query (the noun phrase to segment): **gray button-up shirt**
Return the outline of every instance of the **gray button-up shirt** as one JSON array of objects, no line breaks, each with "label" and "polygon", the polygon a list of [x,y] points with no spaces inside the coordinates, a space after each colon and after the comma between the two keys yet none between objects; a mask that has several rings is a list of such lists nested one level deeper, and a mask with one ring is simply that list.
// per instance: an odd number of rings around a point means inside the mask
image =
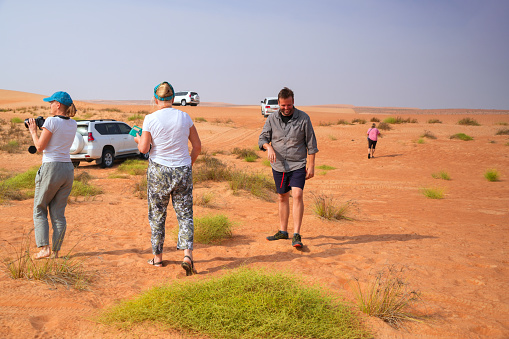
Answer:
[{"label": "gray button-up shirt", "polygon": [[266,143],[271,144],[276,154],[276,161],[271,165],[274,170],[281,172],[287,172],[296,170],[306,166],[307,156],[318,152],[316,137],[309,116],[303,111],[294,108],[293,115],[286,125],[282,120],[280,111],[270,115],[267,119],[260,135],[258,144],[261,150],[266,150],[262,147]]}]

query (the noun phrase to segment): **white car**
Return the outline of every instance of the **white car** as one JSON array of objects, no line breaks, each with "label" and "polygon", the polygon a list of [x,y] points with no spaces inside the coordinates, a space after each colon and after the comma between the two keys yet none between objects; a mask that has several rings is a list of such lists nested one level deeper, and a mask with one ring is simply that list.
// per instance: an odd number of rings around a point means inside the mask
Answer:
[{"label": "white car", "polygon": [[262,101],[261,102],[261,113],[264,117],[268,117],[270,114],[278,112],[279,108],[280,108],[278,104],[278,98],[276,97],[267,97]]},{"label": "white car", "polygon": [[176,92],[175,95],[174,100],[174,104],[184,106],[189,105],[193,106],[197,106],[200,102],[200,98],[198,94],[198,93],[190,91],[183,91],[179,92]]},{"label": "white car", "polygon": [[144,159],[148,159],[149,153],[141,154],[139,151],[133,136],[128,133],[131,131],[131,126],[123,122],[110,119],[102,119],[98,120],[77,120],[77,131],[70,152],[71,161],[75,167],[79,166],[80,161],[84,161],[91,162],[95,160],[97,164],[104,168],[112,166],[115,159],[127,157],[138,156]]}]

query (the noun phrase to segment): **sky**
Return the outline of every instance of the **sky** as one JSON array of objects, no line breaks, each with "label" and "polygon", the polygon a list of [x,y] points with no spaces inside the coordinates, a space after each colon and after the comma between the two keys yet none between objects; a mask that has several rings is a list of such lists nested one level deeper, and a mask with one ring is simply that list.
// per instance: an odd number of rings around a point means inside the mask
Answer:
[{"label": "sky", "polygon": [[177,91],[190,90],[198,92],[202,102],[221,102],[244,105],[257,105],[266,96],[276,96],[281,88],[288,87],[295,92],[295,105],[345,104],[359,106],[437,108],[509,109],[509,1],[505,0],[263,0],[256,1],[220,0],[142,0],[76,0],[70,1],[0,0],[0,88],[46,95],[61,90],[68,91],[75,100],[150,100],[153,95],[153,88],[162,81],[169,81]]}]

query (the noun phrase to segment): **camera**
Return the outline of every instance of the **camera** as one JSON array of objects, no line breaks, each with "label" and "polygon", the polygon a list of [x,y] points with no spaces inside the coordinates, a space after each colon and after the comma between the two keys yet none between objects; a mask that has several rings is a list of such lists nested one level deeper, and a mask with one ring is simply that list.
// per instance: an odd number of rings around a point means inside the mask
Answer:
[{"label": "camera", "polygon": [[[35,120],[36,126],[40,128],[38,129],[42,129],[43,123],[44,125],[45,120],[42,116],[38,116]],[[24,123],[26,128],[30,128],[29,127],[28,123],[29,119],[25,119]]]}]

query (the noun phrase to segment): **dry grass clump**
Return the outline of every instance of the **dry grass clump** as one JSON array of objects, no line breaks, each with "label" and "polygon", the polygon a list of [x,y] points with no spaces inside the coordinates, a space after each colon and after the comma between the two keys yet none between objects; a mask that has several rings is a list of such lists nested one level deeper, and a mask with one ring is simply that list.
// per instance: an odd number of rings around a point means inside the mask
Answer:
[{"label": "dry grass clump", "polygon": [[368,315],[380,318],[394,328],[398,328],[402,327],[405,321],[415,321],[422,322],[427,318],[415,310],[414,307],[415,303],[421,301],[420,292],[411,290],[408,284],[402,277],[402,271],[390,266],[387,270],[383,270],[375,274],[374,279],[371,280],[364,290],[357,279],[357,286],[353,286],[360,310]]},{"label": "dry grass clump", "polygon": [[437,139],[437,138],[431,131],[425,130],[424,134],[420,136],[423,138],[433,139]]},{"label": "dry grass clump", "polygon": [[412,118],[403,119],[403,118],[399,116],[395,118],[393,117],[389,117],[383,120],[383,122],[390,124],[394,124],[411,123],[418,123],[417,119],[410,119]]},{"label": "dry grass clump", "polygon": [[337,123],[337,125],[350,125],[352,124],[344,119],[339,119]]},{"label": "dry grass clump", "polygon": [[346,215],[350,208],[353,201],[348,201],[344,204],[340,204],[336,203],[334,197],[323,194],[317,196],[313,196],[313,202],[312,209],[315,214],[320,217],[329,220],[354,220]]},{"label": "dry grass clump", "polygon": [[211,207],[213,205],[211,204],[214,197],[214,193],[212,192],[207,192],[193,199],[193,204],[199,206],[207,207]]},{"label": "dry grass clump", "polygon": [[458,121],[458,124],[461,125],[478,126],[480,126],[480,124],[474,119],[467,117]]},{"label": "dry grass clump", "polygon": [[358,118],[352,120],[352,124],[358,123],[359,124],[365,124],[366,122],[366,120]]},{"label": "dry grass clump", "polygon": [[138,182],[135,183],[134,191],[133,192],[135,196],[141,199],[146,199],[147,197],[147,180],[146,176],[144,176],[140,178]]},{"label": "dry grass clump", "polygon": [[10,177],[6,177],[5,179],[0,181],[0,203],[10,200],[23,200],[31,198],[34,194],[35,184],[35,178],[37,174],[39,167],[35,166],[24,172]]},{"label": "dry grass clump", "polygon": [[33,259],[30,247],[31,232],[28,233],[24,232],[20,243],[17,247],[8,242],[8,243],[14,250],[14,258],[7,257],[3,259],[4,264],[9,276],[14,279],[38,280],[53,285],[59,284],[79,290],[86,290],[90,284],[93,274],[86,271],[82,261],[71,257],[70,253],[60,258],[51,258],[43,260],[37,260]]},{"label": "dry grass clump", "polygon": [[147,168],[148,166],[148,162],[143,160],[137,159],[127,159],[118,167],[118,171],[121,172],[127,173],[131,175],[142,175],[146,174]]},{"label": "dry grass clump", "polygon": [[370,120],[370,122],[380,122],[380,119],[376,118],[377,117],[372,117]]},{"label": "dry grass clump", "polygon": [[388,123],[384,122],[380,122],[378,126],[378,129],[381,130],[387,131],[392,129],[392,128]]},{"label": "dry grass clump", "polygon": [[69,198],[74,197],[76,202],[78,197],[85,197],[85,201],[96,196],[103,193],[103,190],[100,188],[90,184],[89,182],[93,177],[87,172],[82,172],[75,176],[72,189]]},{"label": "dry grass clump", "polygon": [[428,121],[429,124],[433,124],[440,123],[440,124],[443,122],[438,119],[431,119],[429,120]]},{"label": "dry grass clump", "polygon": [[504,129],[499,129],[496,133],[496,135],[509,135],[509,129],[507,128],[502,128]]},{"label": "dry grass clump", "polygon": [[238,159],[243,159],[248,162],[253,162],[260,157],[254,150],[245,148],[241,149],[241,148],[236,147],[232,150],[232,154],[236,154]]},{"label": "dry grass clump", "polygon": [[[233,236],[233,231],[234,225],[228,218],[228,217],[222,214],[216,215],[208,215],[198,218],[194,218],[194,241],[201,244],[208,244],[230,238]],[[175,233],[178,237],[178,226]]]},{"label": "dry grass clump", "polygon": [[201,117],[196,117],[195,120],[195,122],[201,123],[202,122],[207,122],[207,120],[205,118]]}]

